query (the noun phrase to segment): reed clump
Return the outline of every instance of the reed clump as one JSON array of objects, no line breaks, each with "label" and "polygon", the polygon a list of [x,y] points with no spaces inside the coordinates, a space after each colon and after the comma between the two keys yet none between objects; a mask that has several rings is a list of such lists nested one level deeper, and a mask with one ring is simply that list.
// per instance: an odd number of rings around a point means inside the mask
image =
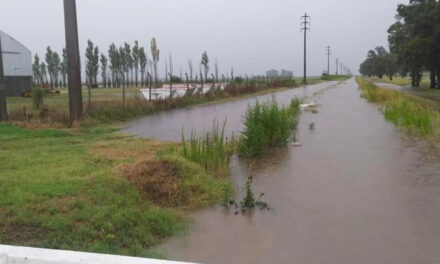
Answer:
[{"label": "reed clump", "polygon": [[182,130],[182,155],[187,159],[197,163],[204,167],[205,170],[213,172],[217,176],[228,176],[230,159],[235,149],[235,138],[228,139],[225,135],[225,130],[226,120],[221,127],[218,121],[214,121],[211,131],[206,132],[201,136],[192,131],[189,139],[187,140]]},{"label": "reed clump", "polygon": [[280,107],[273,97],[273,99],[264,103],[257,102],[254,106],[249,106],[243,120],[244,130],[242,133],[239,144],[239,155],[242,157],[254,157],[262,155],[268,147],[286,146],[288,142],[292,135],[292,131],[296,129],[298,125],[298,119],[300,112],[300,99],[293,99],[288,107]]}]

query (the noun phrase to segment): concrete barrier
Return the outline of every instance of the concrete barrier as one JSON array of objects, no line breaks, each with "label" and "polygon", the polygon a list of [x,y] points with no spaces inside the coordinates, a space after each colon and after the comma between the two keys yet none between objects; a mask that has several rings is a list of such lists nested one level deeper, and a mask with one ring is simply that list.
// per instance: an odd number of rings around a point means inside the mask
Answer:
[{"label": "concrete barrier", "polygon": [[177,262],[142,258],[128,257],[123,256],[89,253],[58,250],[45,249],[0,245],[0,264],[178,264],[182,264],[185,262]]}]

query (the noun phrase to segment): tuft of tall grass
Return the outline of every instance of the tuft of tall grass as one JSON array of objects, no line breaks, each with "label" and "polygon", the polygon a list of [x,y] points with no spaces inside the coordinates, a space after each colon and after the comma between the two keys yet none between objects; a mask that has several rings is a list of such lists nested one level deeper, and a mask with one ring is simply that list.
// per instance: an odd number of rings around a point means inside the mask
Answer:
[{"label": "tuft of tall grass", "polygon": [[293,99],[288,107],[280,107],[273,97],[273,99],[264,103],[257,102],[254,106],[249,106],[243,120],[243,124],[245,128],[240,139],[239,146],[239,154],[243,157],[253,157],[261,155],[265,152],[268,147],[282,146],[287,144],[292,134],[292,130],[297,129],[298,117],[300,113],[300,99]]},{"label": "tuft of tall grass", "polygon": [[221,128],[218,121],[214,121],[212,129],[201,136],[197,135],[193,130],[188,141],[186,139],[182,130],[182,153],[185,158],[201,165],[205,168],[205,170],[213,172],[217,176],[226,176],[229,172],[229,167],[230,159],[234,151],[235,142],[234,138],[230,139],[226,138],[224,133],[226,122],[225,120]]}]

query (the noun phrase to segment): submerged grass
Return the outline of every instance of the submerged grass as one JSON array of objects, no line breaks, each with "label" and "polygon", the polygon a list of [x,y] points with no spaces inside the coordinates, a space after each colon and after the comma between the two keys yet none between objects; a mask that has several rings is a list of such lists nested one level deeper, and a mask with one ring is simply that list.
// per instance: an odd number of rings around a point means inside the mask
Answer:
[{"label": "submerged grass", "polygon": [[440,114],[429,105],[424,103],[417,98],[408,94],[379,87],[372,83],[358,76],[357,81],[362,91],[362,96],[370,102],[379,103],[386,119],[392,122],[399,127],[403,128],[409,132],[426,137],[435,137],[440,134]]},{"label": "submerged grass", "polygon": [[117,254],[148,257],[151,253],[148,249],[165,238],[186,230],[189,221],[182,214],[181,208],[196,208],[218,202],[223,198],[224,192],[231,189],[230,184],[227,180],[218,179],[198,164],[175,154],[172,150],[177,144],[165,143],[120,135],[114,127],[99,127],[77,130],[60,130],[56,129],[30,130],[0,123],[0,244],[5,244]]},{"label": "submerged grass", "polygon": [[239,144],[239,154],[243,157],[255,157],[263,154],[268,147],[271,147],[287,145],[288,141],[292,134],[292,130],[297,129],[298,118],[300,111],[300,99],[293,99],[288,107],[280,107],[273,97],[272,101],[268,101],[264,103],[257,102],[254,106],[249,106],[247,111],[244,117],[243,124],[245,128],[241,136]]}]

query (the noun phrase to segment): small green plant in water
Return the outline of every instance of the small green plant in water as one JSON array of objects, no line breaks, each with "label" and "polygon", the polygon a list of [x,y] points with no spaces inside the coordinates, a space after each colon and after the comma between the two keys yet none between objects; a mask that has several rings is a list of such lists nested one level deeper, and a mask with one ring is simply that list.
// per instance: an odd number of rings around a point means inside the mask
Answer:
[{"label": "small green plant in water", "polygon": [[262,210],[266,209],[270,210],[270,208],[266,202],[262,201],[261,200],[265,193],[261,193],[258,198],[255,198],[255,196],[252,188],[253,178],[251,175],[247,180],[247,181],[244,187],[245,195],[240,203],[240,207],[243,214],[244,213],[248,210],[252,210],[253,209],[258,208]]}]

